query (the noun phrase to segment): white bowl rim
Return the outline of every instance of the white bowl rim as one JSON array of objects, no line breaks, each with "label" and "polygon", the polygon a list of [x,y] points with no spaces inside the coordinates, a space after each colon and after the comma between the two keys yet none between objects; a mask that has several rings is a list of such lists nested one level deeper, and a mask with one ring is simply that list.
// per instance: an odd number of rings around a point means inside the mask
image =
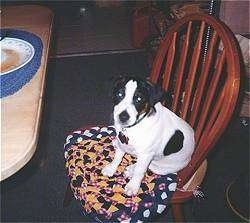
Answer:
[{"label": "white bowl rim", "polygon": [[[31,60],[34,56],[35,52],[35,50],[33,46],[33,45],[26,41],[22,39],[17,38],[5,37],[4,39],[0,41],[0,43],[6,39],[13,40],[17,41],[22,42],[30,47],[32,52],[30,57],[23,63],[22,63],[18,66],[10,70],[4,72],[0,72],[0,76],[10,73],[17,70],[21,68],[31,61]],[[1,45],[2,47],[2,44]]]}]

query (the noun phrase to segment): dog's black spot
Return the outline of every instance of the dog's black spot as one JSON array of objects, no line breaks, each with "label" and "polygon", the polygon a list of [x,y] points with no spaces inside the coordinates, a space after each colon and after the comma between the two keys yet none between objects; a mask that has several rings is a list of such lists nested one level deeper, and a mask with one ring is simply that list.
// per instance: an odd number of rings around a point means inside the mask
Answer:
[{"label": "dog's black spot", "polygon": [[180,130],[176,130],[172,137],[170,139],[165,147],[163,152],[164,156],[171,155],[169,154],[175,153],[179,151],[180,151],[183,146],[184,135],[183,134]]}]

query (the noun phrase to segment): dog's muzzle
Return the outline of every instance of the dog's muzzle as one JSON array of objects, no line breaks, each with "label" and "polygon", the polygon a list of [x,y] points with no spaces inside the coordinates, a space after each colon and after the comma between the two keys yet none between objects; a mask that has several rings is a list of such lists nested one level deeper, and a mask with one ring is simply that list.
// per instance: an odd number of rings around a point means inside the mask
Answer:
[{"label": "dog's muzzle", "polygon": [[121,123],[126,123],[129,119],[130,117],[127,111],[124,110],[124,111],[119,114],[119,119]]}]

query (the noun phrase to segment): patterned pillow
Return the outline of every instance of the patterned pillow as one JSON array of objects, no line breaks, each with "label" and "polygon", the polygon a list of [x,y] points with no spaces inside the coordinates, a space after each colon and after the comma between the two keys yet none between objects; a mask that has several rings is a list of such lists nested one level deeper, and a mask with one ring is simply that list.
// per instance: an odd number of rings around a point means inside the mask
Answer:
[{"label": "patterned pillow", "polygon": [[123,159],[114,176],[110,177],[103,176],[101,172],[104,166],[111,162],[114,156],[114,148],[111,141],[116,137],[116,133],[114,127],[110,126],[108,127],[93,127],[89,129],[76,131],[67,137],[64,147],[65,151],[66,166],[72,190],[76,199],[80,201],[83,209],[84,213],[89,215],[97,221],[102,222],[133,221],[131,222],[144,221],[148,221],[165,210],[176,188],[176,174],[170,174],[162,176],[155,174],[148,170],[142,182],[140,190],[136,196],[128,196],[124,194],[124,188],[128,181],[123,175],[126,166],[135,163],[136,159],[130,155],[126,154]]}]

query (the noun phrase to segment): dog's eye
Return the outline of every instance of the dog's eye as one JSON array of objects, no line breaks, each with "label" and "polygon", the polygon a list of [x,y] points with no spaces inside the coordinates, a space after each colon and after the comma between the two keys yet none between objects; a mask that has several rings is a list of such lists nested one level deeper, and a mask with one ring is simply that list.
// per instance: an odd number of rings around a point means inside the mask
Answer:
[{"label": "dog's eye", "polygon": [[140,97],[136,97],[135,99],[135,103],[136,102],[138,103],[142,101],[142,98]]},{"label": "dog's eye", "polygon": [[113,96],[113,102],[115,105],[119,103],[121,101],[122,101],[125,96],[125,89],[123,88],[119,88],[121,89],[114,89]]},{"label": "dog's eye", "polygon": [[140,104],[144,103],[145,99],[144,101],[144,98],[141,96],[138,95],[133,98],[135,99],[133,99],[135,104]]},{"label": "dog's eye", "polygon": [[125,93],[124,89],[120,89],[117,93],[117,95],[119,98],[123,98],[125,94]]},{"label": "dog's eye", "polygon": [[121,98],[124,96],[123,92],[118,92],[118,97]]},{"label": "dog's eye", "polygon": [[125,96],[125,89],[119,89],[115,94],[115,99],[116,103],[122,100]]}]

